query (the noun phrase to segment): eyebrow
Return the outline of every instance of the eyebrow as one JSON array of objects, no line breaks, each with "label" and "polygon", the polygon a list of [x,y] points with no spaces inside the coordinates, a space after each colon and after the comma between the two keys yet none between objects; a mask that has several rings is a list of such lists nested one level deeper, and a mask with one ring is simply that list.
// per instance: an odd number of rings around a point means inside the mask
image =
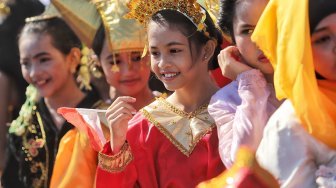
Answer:
[{"label": "eyebrow", "polygon": [[[178,42],[175,41],[171,42],[167,44],[166,43],[166,47],[175,46],[173,45],[185,46],[185,44]],[[158,47],[152,46],[149,47],[152,48],[156,48]]]},{"label": "eyebrow", "polygon": [[245,24],[243,24],[239,27],[244,28],[248,28],[255,27],[255,25]]},{"label": "eyebrow", "polygon": [[324,27],[317,29],[313,31],[313,34],[327,30],[327,27]]},{"label": "eyebrow", "polygon": [[[105,59],[107,60],[112,59],[113,60],[113,54],[109,54]],[[115,58],[119,57],[119,54],[117,52],[114,56],[115,56]]]},{"label": "eyebrow", "polygon": [[33,58],[38,58],[45,55],[51,55],[49,53],[45,52],[41,52],[33,56]]}]

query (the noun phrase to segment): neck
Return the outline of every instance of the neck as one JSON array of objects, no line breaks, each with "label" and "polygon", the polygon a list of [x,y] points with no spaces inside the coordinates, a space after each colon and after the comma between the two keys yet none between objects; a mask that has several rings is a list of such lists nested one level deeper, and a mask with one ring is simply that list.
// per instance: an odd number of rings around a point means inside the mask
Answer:
[{"label": "neck", "polygon": [[76,107],[79,102],[85,97],[85,95],[78,87],[74,81],[73,82],[69,82],[58,92],[52,96],[51,97],[47,97],[45,98],[45,102],[49,110],[56,110],[60,107]]},{"label": "neck", "polygon": [[186,112],[192,112],[194,111],[201,106],[209,102],[213,94],[219,89],[209,75],[205,75],[204,77],[199,79],[198,83],[193,83],[186,87],[177,90],[167,99],[170,103],[174,104],[179,108],[185,111]]},{"label": "neck", "polygon": [[267,82],[267,83],[274,84],[274,74],[264,74],[265,78]]}]

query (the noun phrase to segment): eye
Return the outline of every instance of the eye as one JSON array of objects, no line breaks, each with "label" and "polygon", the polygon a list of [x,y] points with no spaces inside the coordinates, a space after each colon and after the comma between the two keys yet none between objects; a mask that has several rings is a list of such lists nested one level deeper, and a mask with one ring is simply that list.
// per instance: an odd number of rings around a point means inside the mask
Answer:
[{"label": "eye", "polygon": [[141,56],[140,52],[132,52],[131,55],[131,61],[134,62],[140,62],[141,60]]},{"label": "eye", "polygon": [[116,57],[115,61],[111,60],[110,62],[109,60],[109,64],[113,65],[114,64],[120,64],[122,61],[117,58]]},{"label": "eye", "polygon": [[21,66],[26,67],[30,64],[29,63],[28,61],[20,61]]},{"label": "eye", "polygon": [[243,29],[241,32],[241,34],[245,35],[249,35],[253,33],[254,29],[248,28],[250,29]]},{"label": "eye", "polygon": [[177,49],[170,49],[170,53],[176,54],[177,53],[181,52],[183,50]]},{"label": "eye", "polygon": [[156,57],[158,57],[160,54],[158,51],[152,50],[150,52],[151,56]]},{"label": "eye", "polygon": [[322,35],[324,36],[316,37],[316,39],[312,41],[314,42],[312,43],[319,45],[320,44],[324,44],[329,42],[330,40],[331,42],[331,37],[328,35]]},{"label": "eye", "polygon": [[43,63],[47,62],[51,60],[51,58],[47,57],[41,57],[40,59],[39,57],[39,62],[42,63]]}]

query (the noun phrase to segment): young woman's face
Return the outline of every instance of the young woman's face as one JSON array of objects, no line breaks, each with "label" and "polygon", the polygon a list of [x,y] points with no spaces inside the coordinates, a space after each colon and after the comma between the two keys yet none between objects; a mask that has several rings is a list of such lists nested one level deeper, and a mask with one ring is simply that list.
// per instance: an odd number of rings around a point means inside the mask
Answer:
[{"label": "young woman's face", "polygon": [[[146,56],[141,59],[142,51],[126,52],[117,53],[114,55],[110,52],[107,41],[105,41],[100,57],[100,61],[107,81],[109,85],[113,86],[120,95],[134,96],[148,87],[148,82],[150,74],[149,58]],[[114,64],[114,56],[115,60],[117,67],[118,65],[119,71],[117,72],[113,72],[112,67]]]},{"label": "young woman's face", "polygon": [[333,13],[320,21],[316,28],[313,32],[311,37],[314,62],[315,70],[322,76],[328,80],[336,81],[336,13]]},{"label": "young woman's face", "polygon": [[21,38],[19,44],[20,58],[20,62],[23,76],[27,82],[35,86],[42,97],[51,97],[56,95],[62,91],[63,86],[71,81],[74,82],[74,77],[72,73],[75,69],[78,63],[74,64],[72,60],[70,60],[70,55],[65,55],[53,46],[52,41],[53,40],[51,36],[47,34],[27,34]]},{"label": "young woman's face", "polygon": [[[189,44],[188,38],[179,31],[168,27],[162,26],[152,21],[148,26],[148,35],[149,49],[151,57],[151,66],[153,71],[156,75],[163,83],[168,90],[173,91],[187,86],[195,83],[195,78],[197,78],[197,74],[202,72],[201,67],[202,63],[198,62],[200,58],[195,56],[199,56],[196,51],[191,52],[191,48]],[[203,71],[207,71],[207,67],[203,67]]]},{"label": "young woman's face", "polygon": [[242,0],[237,3],[235,9],[235,15],[233,21],[233,29],[235,41],[238,48],[241,54],[242,61],[246,63],[250,66],[254,68],[258,69],[265,74],[270,74],[274,72],[274,71],[268,59],[264,55],[251,40],[251,36],[262,13],[264,9],[268,2],[268,0]]}]

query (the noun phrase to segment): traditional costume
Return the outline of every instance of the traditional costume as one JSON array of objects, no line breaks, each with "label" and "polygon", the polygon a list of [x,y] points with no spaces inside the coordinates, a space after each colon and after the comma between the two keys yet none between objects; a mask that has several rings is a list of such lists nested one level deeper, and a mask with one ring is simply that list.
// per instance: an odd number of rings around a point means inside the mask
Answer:
[{"label": "traditional costume", "polygon": [[[21,110],[19,118],[15,120],[10,127],[9,142],[9,159],[2,178],[2,183],[4,187],[49,187],[51,176],[53,171],[54,163],[60,141],[66,133],[74,128],[70,123],[66,122],[63,124],[61,130],[58,130],[45,103],[43,98],[36,100],[37,91],[30,85],[27,89],[27,100]],[[99,96],[96,90],[88,93],[84,99],[76,107],[93,108],[99,104]]]},{"label": "traditional costume", "polygon": [[[54,0],[52,2],[62,15],[63,18],[87,46],[91,47],[98,28],[103,23],[109,47],[113,55],[121,52],[142,51],[145,45],[145,31],[142,26],[133,20],[125,19],[123,17],[127,12],[126,1],[122,0],[115,1],[105,0],[92,2],[88,0],[72,1],[74,0]],[[99,120],[97,125],[100,130],[105,129],[101,133],[101,141],[97,145],[90,143],[89,138],[92,132],[88,133],[86,128],[82,126],[82,117],[85,115],[89,115],[91,119],[98,113],[94,110],[59,109],[58,112],[62,114],[68,121],[78,128],[70,132],[62,139],[56,160],[51,183],[51,187],[94,187],[95,176],[98,162],[98,153],[109,138],[109,132],[107,127],[101,127]],[[120,71],[115,61],[111,71]],[[141,66],[147,66],[146,62]],[[89,122],[93,124],[98,122]],[[107,125],[106,119],[104,124]],[[83,116],[79,116],[80,112]]]},{"label": "traditional costume", "polygon": [[127,142],[118,154],[112,153],[109,141],[104,147],[103,151],[99,153],[99,165],[97,171],[97,187],[190,187],[194,187],[201,182],[216,176],[225,169],[220,159],[217,148],[218,144],[218,140],[215,125],[213,120],[207,111],[207,105],[202,106],[197,110],[191,113],[187,113],[175,107],[162,98],[157,98],[157,100],[144,108],[137,114],[133,118],[129,123],[129,129],[127,135]]},{"label": "traditional costume", "polygon": [[[336,129],[336,86],[335,82],[328,80],[317,80],[315,74],[310,36],[312,31],[322,19],[331,14],[336,12],[336,1],[312,0],[303,0],[299,1],[285,0],[271,0],[268,4],[252,36],[252,38],[259,46],[264,53],[270,60],[275,69],[274,80],[277,97],[280,99],[288,98],[271,117],[264,131],[263,138],[257,151],[257,158],[261,165],[272,173],[280,182],[282,187],[317,187],[315,174],[321,164],[332,168],[336,168],[336,141],[335,137]],[[318,21],[310,19],[310,26],[309,23],[309,17],[314,18],[320,17]],[[312,16],[316,14],[324,16]]]},{"label": "traditional costume", "polygon": [[[185,112],[177,108],[162,98],[157,98],[154,102],[145,107],[130,120],[127,135],[127,142],[124,144],[119,153],[113,153],[109,142],[105,144],[104,148],[99,154],[99,164],[97,169],[96,184],[97,187],[176,187],[195,187],[198,183],[216,176],[225,169],[220,159],[218,152],[218,139],[214,121],[208,113],[207,110],[208,103],[202,106],[194,112],[190,113]],[[130,1],[129,5],[131,12],[125,16],[128,18],[135,18],[142,23],[146,25],[149,17],[161,10],[168,9],[177,11],[182,13],[194,23],[198,31],[206,32],[206,27],[203,22],[205,17],[204,10],[196,1],[163,1],[146,2],[144,1]]]},{"label": "traditional costume", "polygon": [[[226,167],[231,167],[236,157],[236,153],[241,144],[248,143],[251,148],[252,149],[256,150],[261,140],[264,128],[269,118],[273,113],[281,104],[276,98],[273,84],[267,83],[263,74],[258,69],[251,69],[253,70],[246,71],[238,75],[237,79],[218,91],[211,99],[208,110],[211,116],[215,119],[217,127],[219,139],[219,151],[222,160]],[[248,134],[248,140],[246,137]]]},{"label": "traditional costume", "polygon": [[[2,180],[4,187],[49,187],[54,167],[54,163],[60,147],[62,153],[64,151],[62,137],[68,138],[67,133],[71,134],[75,131],[73,126],[69,122],[64,122],[60,130],[58,130],[48,109],[44,101],[44,98],[38,99],[37,92],[33,86],[29,86],[26,92],[27,96],[25,104],[21,107],[20,115],[17,119],[13,121],[10,128],[9,141],[9,146],[10,150],[9,155],[9,161],[6,167]],[[80,70],[78,75],[83,80],[79,83],[87,90],[92,90],[85,93],[87,94],[82,101],[76,105],[76,107],[89,108],[96,108],[102,104],[98,92],[89,85],[86,81],[90,79],[87,72],[81,70],[88,68],[86,62],[81,62]],[[37,22],[43,20],[51,19],[57,17],[62,17],[59,13],[53,6],[49,6],[44,13],[38,16],[27,18],[25,22]]]}]

